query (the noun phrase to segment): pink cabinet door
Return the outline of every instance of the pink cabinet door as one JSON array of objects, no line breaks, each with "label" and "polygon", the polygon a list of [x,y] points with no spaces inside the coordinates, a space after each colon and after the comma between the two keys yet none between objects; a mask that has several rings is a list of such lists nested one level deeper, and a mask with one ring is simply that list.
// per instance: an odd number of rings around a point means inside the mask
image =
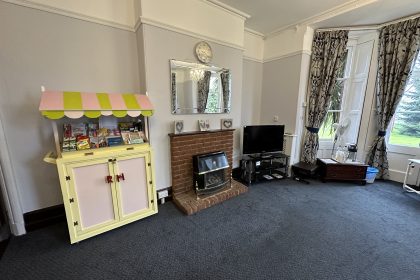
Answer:
[{"label": "pink cabinet door", "polygon": [[129,218],[147,210],[150,208],[149,190],[148,185],[151,177],[150,170],[148,167],[149,158],[148,154],[143,154],[139,155],[126,157],[118,157],[115,171],[116,173],[117,186],[116,186],[120,202],[119,209],[121,219]]},{"label": "pink cabinet door", "polygon": [[[72,175],[74,179],[70,181],[73,185],[74,194],[76,199],[74,206],[79,209],[74,213],[76,219],[78,219],[78,230],[81,231],[94,229],[114,223],[118,218],[117,209],[114,205],[113,198],[115,195],[113,189],[114,182],[107,182],[107,177],[111,175],[110,165],[107,160],[96,160],[98,161],[93,161],[70,164],[68,172]],[[114,180],[112,176],[109,180]]]}]

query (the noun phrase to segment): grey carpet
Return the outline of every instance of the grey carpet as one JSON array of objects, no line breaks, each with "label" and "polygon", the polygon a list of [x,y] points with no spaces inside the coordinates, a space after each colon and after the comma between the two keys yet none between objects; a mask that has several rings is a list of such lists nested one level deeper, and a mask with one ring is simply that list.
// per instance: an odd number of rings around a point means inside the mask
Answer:
[{"label": "grey carpet", "polygon": [[377,182],[373,185],[359,186],[349,183],[323,183],[316,182],[306,185],[288,180],[277,182],[269,182],[251,186],[249,192],[192,216],[185,216],[170,202],[159,207],[159,214],[73,245],[69,245],[66,224],[62,223],[32,232],[24,236],[12,238],[0,263],[0,279],[212,279],[420,279],[420,197],[403,192],[399,184],[387,182]]}]

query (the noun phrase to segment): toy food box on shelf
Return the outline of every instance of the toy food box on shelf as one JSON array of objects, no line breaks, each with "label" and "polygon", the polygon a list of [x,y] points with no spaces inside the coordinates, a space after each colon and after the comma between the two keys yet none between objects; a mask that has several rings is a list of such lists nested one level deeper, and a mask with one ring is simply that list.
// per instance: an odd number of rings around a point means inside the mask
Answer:
[{"label": "toy food box on shelf", "polygon": [[[62,135],[57,127],[57,122],[52,122],[56,147],[56,157],[60,157],[62,152],[70,152],[128,144],[137,144],[148,143],[148,117],[153,114],[153,107],[147,95],[135,94],[118,94],[96,93],[70,92],[43,91],[41,97],[40,110],[42,115],[52,120],[58,120],[64,118],[70,120],[74,119],[87,118],[93,120],[77,123],[64,122],[63,127]],[[100,127],[100,118],[110,118],[123,119],[111,127],[106,126]]]}]

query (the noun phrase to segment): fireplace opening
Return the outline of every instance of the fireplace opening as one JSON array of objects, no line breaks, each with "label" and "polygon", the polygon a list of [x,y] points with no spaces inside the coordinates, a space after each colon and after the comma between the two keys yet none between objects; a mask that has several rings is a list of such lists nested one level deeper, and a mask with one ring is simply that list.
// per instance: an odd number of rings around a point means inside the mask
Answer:
[{"label": "fireplace opening", "polygon": [[229,167],[228,161],[225,152],[214,152],[214,153],[198,155],[193,156],[193,172],[194,170],[193,182],[197,195],[203,194],[207,194],[212,193],[226,186],[229,181],[229,178],[226,178],[226,171]]}]

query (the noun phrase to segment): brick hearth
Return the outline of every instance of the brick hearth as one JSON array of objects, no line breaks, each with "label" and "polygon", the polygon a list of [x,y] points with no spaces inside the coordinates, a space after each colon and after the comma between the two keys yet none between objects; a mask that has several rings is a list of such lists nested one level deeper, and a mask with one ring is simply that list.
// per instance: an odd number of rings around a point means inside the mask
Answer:
[{"label": "brick hearth", "polygon": [[233,140],[233,129],[229,130],[216,130],[201,132],[193,132],[178,134],[169,134],[171,146],[172,189],[174,202],[184,212],[189,215],[224,201],[247,191],[247,187],[237,181],[231,180],[231,184],[222,189],[216,193],[202,197],[197,198],[193,185],[193,168],[192,159],[194,155],[209,153],[219,151],[225,151],[230,166],[226,171],[227,178],[231,178],[232,170]]}]

